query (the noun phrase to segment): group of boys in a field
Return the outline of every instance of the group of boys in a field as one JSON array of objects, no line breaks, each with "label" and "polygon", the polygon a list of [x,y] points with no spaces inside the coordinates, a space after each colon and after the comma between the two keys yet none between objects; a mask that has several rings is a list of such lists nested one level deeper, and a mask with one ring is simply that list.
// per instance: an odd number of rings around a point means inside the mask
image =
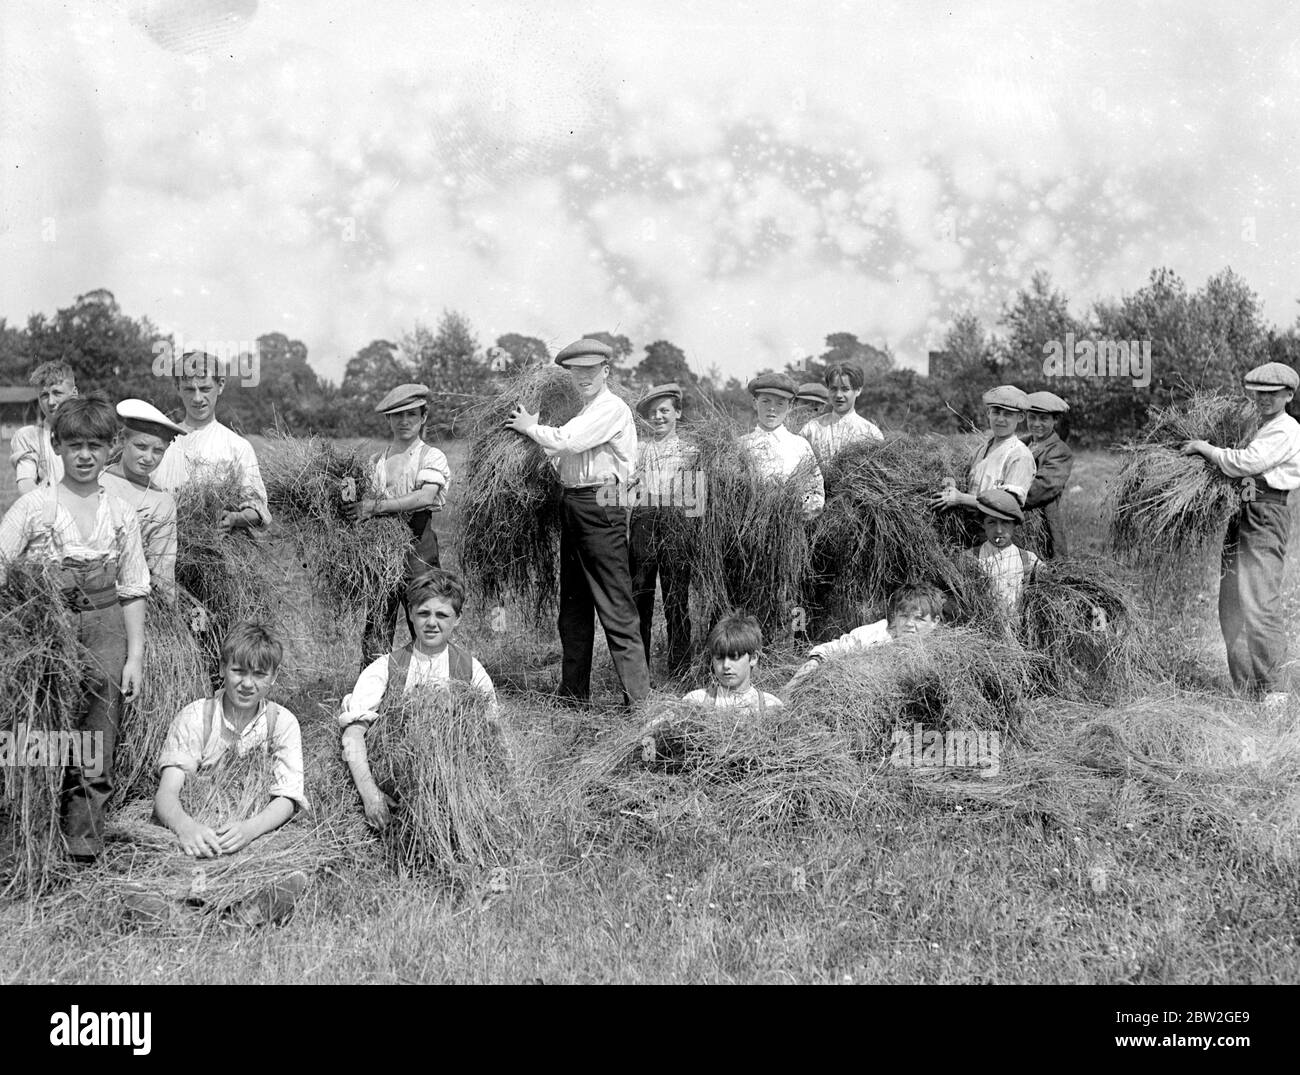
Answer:
[{"label": "group of boys in a field", "polygon": [[[103,767],[67,770],[61,819],[71,858],[92,862],[103,850],[105,807],[113,787],[111,762],[123,705],[141,690],[146,597],[177,601],[175,490],[223,465],[238,474],[242,494],[218,519],[222,531],[261,531],[270,521],[266,493],[250,443],[216,420],[215,406],[225,384],[217,369],[176,380],[186,417],[178,424],[144,401],[79,396],[71,367],[56,361],[34,371],[42,421],[15,434],[12,457],[21,496],[0,521],[0,580],[10,561],[50,562],[90,662],[79,713],[79,729],[103,734]],[[601,622],[627,706],[643,703],[650,694],[651,626],[656,576],[664,597],[669,671],[681,676],[690,664],[689,594],[692,526],[681,492],[698,459],[694,447],[678,432],[683,396],[678,384],[654,385],[636,403],[651,436],[639,440],[633,412],[607,385],[613,354],[603,342],[582,338],[556,355],[583,399],[578,415],[557,427],[520,405],[505,424],[542,447],[563,486],[559,618],[563,657],[559,696],[579,704],[589,701],[595,617]],[[466,595],[458,577],[442,569],[432,516],[444,507],[452,478],[446,455],[423,439],[430,390],[410,383],[396,387],[375,409],[389,421],[390,443],[375,461],[371,484],[380,494],[351,504],[351,517],[398,516],[412,529],[405,588],[367,611],[361,675],[339,711],[343,752],[371,825],[384,828],[394,804],[369,771],[365,732],[404,693],[458,682],[487,696],[487,720],[498,721],[494,687],[482,665],[453,640]],[[202,857],[236,853],[306,808],[300,729],[292,712],[269,701],[283,654],[281,644],[260,624],[233,625],[221,645],[221,688],[177,713],[158,761],[157,820],[172,829],[185,853]],[[1288,492],[1300,485],[1300,425],[1285,412],[1300,380],[1291,368],[1272,362],[1245,375],[1262,423],[1248,447],[1233,450],[1194,440],[1183,447],[1244,482],[1242,505],[1225,538],[1219,612],[1234,686],[1245,695],[1274,702],[1285,652],[1280,589],[1289,530]],[[1039,559],[1012,540],[1028,509],[1045,516],[1044,557],[1067,552],[1059,507],[1073,459],[1054,427],[1069,406],[1054,394],[999,385],[983,396],[990,431],[961,487],[953,477],[932,495],[933,508],[978,513],[985,538],[974,553],[997,597],[1012,615]],[[783,374],[762,374],[748,384],[757,422],[740,442],[759,478],[796,482],[810,525],[825,505],[821,466],[847,445],[883,435],[855,410],[863,373],[850,365],[828,368],[822,384],[797,385]],[[721,618],[707,634],[712,682],[684,696],[686,702],[759,715],[784,703],[752,682],[764,639],[756,619],[739,613]],[[273,775],[269,803],[254,816],[209,828],[184,811],[179,795],[187,776],[261,748]],[[936,587],[918,584],[893,594],[885,618],[813,648],[786,688],[811,675],[826,658],[932,631],[939,624],[945,599]],[[264,896],[252,920],[280,920],[308,882],[296,872]],[[411,641],[392,648],[398,610],[404,610]],[[797,407],[806,408],[796,434],[786,426]],[[1030,441],[1015,435],[1027,415]]]}]

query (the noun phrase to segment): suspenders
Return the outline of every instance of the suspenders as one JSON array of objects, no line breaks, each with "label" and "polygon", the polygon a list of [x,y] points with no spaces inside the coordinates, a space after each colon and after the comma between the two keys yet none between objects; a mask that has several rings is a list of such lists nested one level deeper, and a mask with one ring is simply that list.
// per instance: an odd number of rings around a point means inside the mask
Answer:
[{"label": "suspenders", "polygon": [[[757,694],[757,711],[760,717],[765,715],[767,707],[763,691],[755,687]],[[718,693],[718,685],[715,682],[708,687],[709,696],[712,702],[716,705]]]},{"label": "suspenders", "polygon": [[[205,748],[211,736],[215,721],[217,700],[215,696],[205,699],[204,703],[203,720],[203,732],[202,747]],[[267,701],[265,710],[266,722],[266,736],[262,745],[264,753],[269,753],[275,735],[276,719],[279,707],[275,703]]]}]

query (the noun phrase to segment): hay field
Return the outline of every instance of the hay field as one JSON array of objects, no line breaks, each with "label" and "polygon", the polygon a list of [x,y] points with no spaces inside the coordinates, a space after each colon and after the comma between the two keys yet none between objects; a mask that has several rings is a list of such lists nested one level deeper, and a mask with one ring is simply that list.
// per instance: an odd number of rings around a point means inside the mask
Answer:
[{"label": "hay field", "polygon": [[[0,906],[0,980],[7,982],[220,983],[397,982],[1147,983],[1300,981],[1298,885],[1297,706],[1268,718],[1225,697],[1226,666],[1217,632],[1213,564],[1167,568],[1142,580],[1159,618],[1155,644],[1172,680],[1146,697],[1108,710],[1037,700],[1023,718],[1024,739],[1006,750],[999,777],[943,782],[889,767],[885,758],[856,781],[835,741],[820,731],[788,758],[769,743],[706,744],[708,761],[646,771],[607,766],[593,777],[593,760],[616,756],[629,728],[615,713],[572,713],[524,690],[546,690],[558,679],[558,640],[553,632],[530,633],[484,608],[467,608],[461,634],[497,681],[513,741],[516,779],[526,807],[508,868],[447,877],[400,876],[373,861],[338,869],[312,886],[287,926],[238,933],[172,923],[160,930],[133,928],[88,895],[94,876],[71,880],[47,899]],[[355,633],[314,622],[304,601],[280,700],[298,715],[320,768],[331,767],[329,721],[357,663]],[[1065,514],[1075,553],[1101,553],[1107,527],[1099,503],[1118,462],[1102,453],[1079,454]],[[777,648],[760,668],[759,685],[773,691],[801,660],[801,653]],[[602,702],[613,702],[616,691],[599,631],[593,687]],[[732,779],[723,763],[747,752],[763,761],[762,780]],[[1286,593],[1288,622],[1300,624],[1300,574],[1294,549]],[[784,773],[800,774],[774,809],[767,788]],[[438,528],[445,551],[455,526],[455,497]],[[455,474],[464,448],[445,444]]]}]

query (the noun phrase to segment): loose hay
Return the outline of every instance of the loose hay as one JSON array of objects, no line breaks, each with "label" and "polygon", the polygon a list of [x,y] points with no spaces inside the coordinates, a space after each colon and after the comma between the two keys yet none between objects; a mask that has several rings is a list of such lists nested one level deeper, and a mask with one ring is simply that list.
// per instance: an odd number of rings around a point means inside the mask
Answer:
[{"label": "loose hay", "polygon": [[1187,440],[1202,439],[1218,446],[1234,448],[1248,444],[1258,424],[1254,407],[1242,398],[1200,393],[1181,405],[1157,409],[1137,440],[1119,446],[1128,456],[1106,497],[1111,516],[1110,541],[1111,549],[1137,563],[1156,564],[1174,557],[1200,556],[1211,545],[1221,541],[1228,521],[1241,508],[1240,482],[1226,477],[1217,466],[1199,456],[1182,456],[1179,449]]},{"label": "loose hay", "polygon": [[[62,860],[63,840],[60,828],[59,808],[64,772],[62,766],[46,764],[46,737],[75,728],[86,659],[53,573],[40,564],[18,562],[7,566],[7,578],[0,592],[0,724],[0,747],[4,747],[4,764],[0,765],[3,795],[0,799],[0,894],[33,895],[49,886]],[[29,758],[35,763],[34,743],[42,742],[41,764],[24,764]]]},{"label": "loose hay", "polygon": [[383,836],[390,861],[400,870],[455,874],[460,868],[505,865],[516,841],[509,755],[503,732],[489,722],[486,696],[457,682],[409,692],[399,704],[385,711],[367,733],[367,748],[372,774],[378,786],[399,803]]}]

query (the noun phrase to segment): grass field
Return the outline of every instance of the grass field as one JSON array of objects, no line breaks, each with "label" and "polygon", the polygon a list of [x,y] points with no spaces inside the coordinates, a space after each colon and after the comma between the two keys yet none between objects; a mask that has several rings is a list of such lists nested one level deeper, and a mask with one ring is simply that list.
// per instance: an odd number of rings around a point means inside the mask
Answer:
[{"label": "grass field", "polygon": [[[1140,712],[1219,729],[1217,753],[1188,749],[1170,760],[1090,771],[1089,800],[1072,813],[1035,805],[1068,794],[1073,772],[1029,776],[1015,747],[983,796],[944,793],[885,772],[864,784],[852,811],[832,822],[776,825],[738,824],[701,802],[673,800],[673,777],[662,812],[597,812],[572,790],[572,768],[586,749],[620,727],[618,716],[570,714],[509,686],[555,683],[559,642],[553,633],[491,623],[485,609],[467,609],[462,633],[501,685],[504,714],[516,736],[528,813],[503,887],[471,873],[452,886],[362,865],[318,879],[287,926],[247,932],[182,924],[151,932],[94,912],[92,871],[42,900],[0,907],[0,978],[7,982],[119,983],[552,982],[1012,983],[1289,982],[1300,980],[1296,790],[1279,777],[1295,754],[1297,709],[1266,716],[1227,697],[1226,669],[1215,619],[1216,570],[1210,561],[1142,579],[1158,627],[1153,642],[1171,681],[1109,714],[1117,728]],[[296,712],[306,731],[328,727],[357,663],[355,624],[335,640],[306,607],[279,699]],[[1105,532],[1099,498],[1116,461],[1100,452],[1079,455],[1065,516],[1078,553],[1100,553]],[[1064,740],[1094,713],[1042,699],[1030,718],[1031,734]],[[775,690],[801,655],[779,644],[763,667],[759,686]],[[597,689],[612,703],[616,686],[598,638]],[[1290,623],[1300,620],[1295,555],[1285,591]],[[454,500],[439,529],[446,550],[455,527]],[[670,694],[687,686],[654,678]],[[450,445],[453,472],[462,453]]]}]

